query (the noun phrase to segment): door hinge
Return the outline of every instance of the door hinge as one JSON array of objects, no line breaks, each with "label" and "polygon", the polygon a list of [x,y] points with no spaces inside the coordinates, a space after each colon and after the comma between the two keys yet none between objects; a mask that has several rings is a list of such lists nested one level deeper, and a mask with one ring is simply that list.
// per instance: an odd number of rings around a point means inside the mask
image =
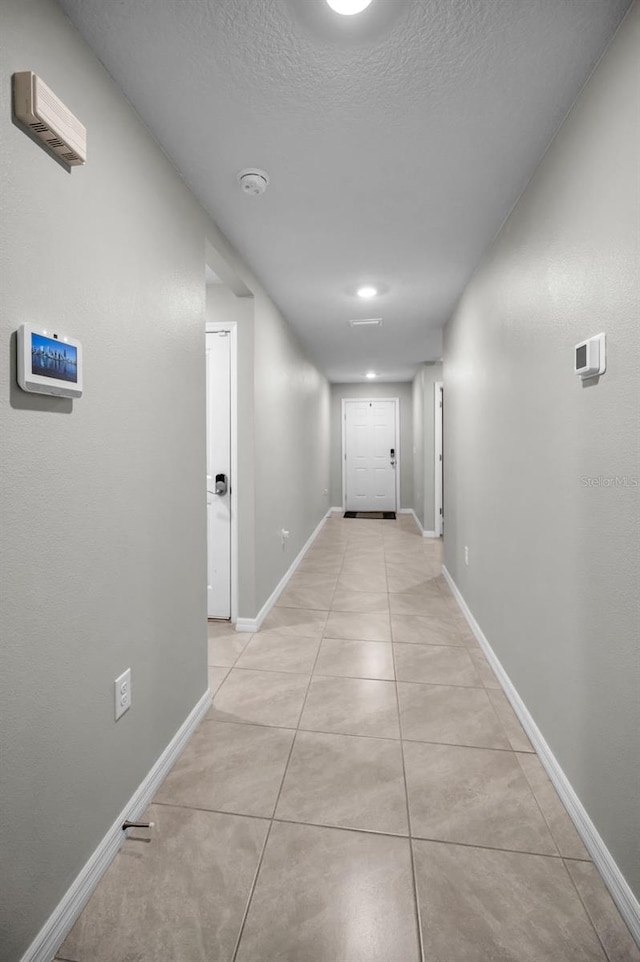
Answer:
[{"label": "door hinge", "polygon": [[442,461],[442,454],[440,454],[439,457],[439,461]]}]

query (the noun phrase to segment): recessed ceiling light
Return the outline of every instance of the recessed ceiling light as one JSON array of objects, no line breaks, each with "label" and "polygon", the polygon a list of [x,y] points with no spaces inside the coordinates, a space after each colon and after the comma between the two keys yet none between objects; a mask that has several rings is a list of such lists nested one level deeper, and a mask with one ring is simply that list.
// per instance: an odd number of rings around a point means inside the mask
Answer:
[{"label": "recessed ceiling light", "polygon": [[377,375],[376,374],[375,372],[370,371],[366,373],[366,378],[369,379],[375,379]]},{"label": "recessed ceiling light", "polygon": [[378,292],[376,288],[370,285],[366,285],[361,287],[357,291],[357,296],[363,299],[370,299],[376,296]]},{"label": "recessed ceiling light", "polygon": [[350,16],[361,12],[369,6],[372,0],[327,0],[328,5],[338,14]]}]

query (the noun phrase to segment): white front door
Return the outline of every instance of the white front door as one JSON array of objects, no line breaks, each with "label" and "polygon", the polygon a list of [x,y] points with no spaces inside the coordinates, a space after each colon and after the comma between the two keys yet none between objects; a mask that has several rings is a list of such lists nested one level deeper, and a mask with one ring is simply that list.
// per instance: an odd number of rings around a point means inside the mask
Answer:
[{"label": "white front door", "polygon": [[396,468],[398,461],[396,422],[397,402],[393,400],[367,400],[344,400],[344,415],[345,421],[343,463],[345,482],[345,511],[396,511]]},{"label": "white front door", "polygon": [[207,434],[207,510],[208,578],[208,618],[229,619],[231,614],[231,477],[230,340],[229,332],[206,333]]}]

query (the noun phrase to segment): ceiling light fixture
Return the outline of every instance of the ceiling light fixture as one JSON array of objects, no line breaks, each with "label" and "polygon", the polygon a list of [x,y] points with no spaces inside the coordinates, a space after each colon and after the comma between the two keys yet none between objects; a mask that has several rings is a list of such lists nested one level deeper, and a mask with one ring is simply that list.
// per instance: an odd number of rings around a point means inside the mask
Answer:
[{"label": "ceiling light fixture", "polygon": [[373,0],[327,0],[328,5],[337,13],[341,15],[349,16],[357,14],[366,9]]},{"label": "ceiling light fixture", "polygon": [[367,379],[375,379],[377,375],[376,374],[376,373],[372,371],[368,371],[365,375]]},{"label": "ceiling light fixture", "polygon": [[362,299],[370,299],[374,297],[378,294],[378,289],[370,285],[366,285],[359,288],[356,292],[358,297]]},{"label": "ceiling light fixture", "polygon": [[382,318],[368,318],[364,319],[353,319],[348,322],[352,327],[365,326],[381,326]]}]

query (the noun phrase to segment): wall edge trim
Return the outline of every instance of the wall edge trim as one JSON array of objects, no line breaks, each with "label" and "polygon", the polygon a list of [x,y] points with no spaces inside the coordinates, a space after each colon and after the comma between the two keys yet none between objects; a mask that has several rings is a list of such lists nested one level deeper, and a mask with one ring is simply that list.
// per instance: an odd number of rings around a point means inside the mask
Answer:
[{"label": "wall edge trim", "polygon": [[80,915],[101,878],[122,846],[125,836],[122,830],[122,824],[126,819],[135,820],[142,816],[163,780],[178,758],[193,732],[208,710],[212,701],[211,691],[207,690],[194,707],[116,819],[21,958],[20,962],[50,962]]},{"label": "wall edge trim", "polygon": [[255,618],[238,618],[235,627],[237,632],[257,632],[265,619],[301,562],[330,515],[332,508],[323,517],[303,546],[298,554],[258,613]]},{"label": "wall edge trim", "polygon": [[622,873],[548,744],[472,613],[449,571],[443,564],[442,572],[462,612],[502,686],[506,695],[538,755],[540,760],[575,826],[630,932],[634,940],[640,947],[640,905]]}]

